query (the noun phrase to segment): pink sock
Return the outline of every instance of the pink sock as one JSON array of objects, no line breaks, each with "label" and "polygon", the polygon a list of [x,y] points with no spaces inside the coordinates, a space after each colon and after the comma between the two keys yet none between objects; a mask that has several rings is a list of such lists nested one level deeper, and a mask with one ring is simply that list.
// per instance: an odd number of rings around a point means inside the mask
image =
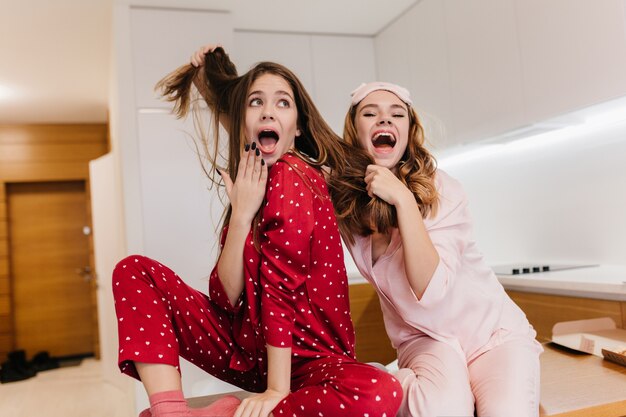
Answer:
[{"label": "pink sock", "polygon": [[149,396],[150,406],[150,410],[144,410],[140,415],[140,417],[190,417],[191,415],[182,391],[180,390],[173,390],[156,393]]},{"label": "pink sock", "polygon": [[232,417],[237,409],[241,402],[236,396],[228,395],[221,398],[209,405],[202,408],[190,408],[191,416],[196,417]]},{"label": "pink sock", "polygon": [[142,411],[138,417],[232,417],[237,409],[241,402],[238,398],[231,395],[225,396],[205,407],[199,408],[188,408],[182,391],[167,391],[154,394],[149,397],[151,407]]},{"label": "pink sock", "polygon": [[145,409],[140,413],[138,417],[152,417],[152,415],[150,411],[150,408],[146,408],[148,409]]}]

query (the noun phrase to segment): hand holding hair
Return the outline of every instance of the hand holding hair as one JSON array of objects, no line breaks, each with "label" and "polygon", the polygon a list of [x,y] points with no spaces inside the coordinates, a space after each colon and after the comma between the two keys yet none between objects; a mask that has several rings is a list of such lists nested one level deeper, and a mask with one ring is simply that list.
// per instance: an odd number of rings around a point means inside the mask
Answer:
[{"label": "hand holding hair", "polygon": [[367,167],[365,174],[364,180],[366,184],[366,189],[370,197],[376,196],[387,203],[395,206],[401,202],[404,198],[414,201],[413,195],[406,185],[401,182],[394,173],[387,168],[372,164]]},{"label": "hand holding hair", "polygon": [[194,67],[199,67],[204,65],[204,57],[207,53],[214,52],[216,48],[223,46],[220,44],[208,44],[203,46],[191,55],[190,62]]}]

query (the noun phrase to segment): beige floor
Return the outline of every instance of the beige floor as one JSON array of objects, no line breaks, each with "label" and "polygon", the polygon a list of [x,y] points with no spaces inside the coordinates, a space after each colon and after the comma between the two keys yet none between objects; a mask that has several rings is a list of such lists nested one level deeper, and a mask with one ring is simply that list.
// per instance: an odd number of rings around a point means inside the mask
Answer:
[{"label": "beige floor", "polygon": [[0,416],[6,417],[134,417],[131,400],[128,394],[115,386],[103,380],[100,362],[94,359],[85,359],[80,365],[42,372],[36,376],[25,381],[0,384]]}]

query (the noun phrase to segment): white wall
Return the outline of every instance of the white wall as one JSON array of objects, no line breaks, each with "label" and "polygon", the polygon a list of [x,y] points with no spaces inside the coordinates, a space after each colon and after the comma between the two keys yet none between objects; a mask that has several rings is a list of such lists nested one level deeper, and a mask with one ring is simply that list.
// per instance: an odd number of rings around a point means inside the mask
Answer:
[{"label": "white wall", "polygon": [[[112,292],[112,282],[110,278],[115,266],[125,252],[123,221],[119,172],[119,162],[115,154],[109,153],[95,160],[91,161],[89,165],[93,232],[93,239],[95,258],[95,274],[97,281],[98,322],[100,347],[100,359],[104,381],[112,385],[130,398],[134,397],[132,380],[122,375],[119,371],[117,365],[118,345],[117,319],[115,313]],[[134,408],[134,401],[125,402]]]},{"label": "white wall", "polygon": [[511,144],[489,155],[472,158],[470,154],[454,160],[443,159],[441,167],[464,184],[470,200],[470,209],[475,220],[474,236],[490,264],[521,262],[626,264],[626,121],[592,129],[572,127],[567,135],[552,134],[546,140],[520,146]]}]

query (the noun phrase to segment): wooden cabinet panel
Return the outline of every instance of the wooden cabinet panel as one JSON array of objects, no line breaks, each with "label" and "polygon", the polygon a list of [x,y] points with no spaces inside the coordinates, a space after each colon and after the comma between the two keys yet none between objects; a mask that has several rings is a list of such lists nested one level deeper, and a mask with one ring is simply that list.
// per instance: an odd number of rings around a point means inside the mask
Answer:
[{"label": "wooden cabinet panel", "polygon": [[5,355],[12,350],[13,350],[13,340],[11,336],[7,334],[1,334],[0,332],[0,360],[3,360]]},{"label": "wooden cabinet panel", "polygon": [[0,164],[0,179],[9,182],[34,182],[40,180],[56,181],[57,180],[66,180],[83,179],[88,176],[88,166],[86,162],[80,161],[73,161],[71,162],[44,162],[40,163],[8,162]]},{"label": "wooden cabinet panel", "polygon": [[0,295],[0,316],[7,316],[9,315],[11,311],[11,306],[10,297],[7,293],[7,295]]},{"label": "wooden cabinet panel", "polygon": [[2,144],[2,151],[0,154],[0,164],[17,163],[57,162],[88,161],[97,158],[106,152],[106,143],[83,143],[59,142],[57,143],[43,143],[33,147],[32,144]]},{"label": "wooden cabinet panel", "polygon": [[1,315],[0,313],[0,334],[4,334],[13,332],[12,318],[8,315]]},{"label": "wooden cabinet panel", "polygon": [[529,293],[514,291],[506,291],[509,295],[526,314],[529,321],[537,332],[539,341],[544,342],[550,340],[552,332],[552,328],[557,322],[578,320],[605,317],[611,317],[619,328],[624,328],[624,320],[622,310],[622,303],[615,301],[601,300]]},{"label": "wooden cabinet panel", "polygon": [[[107,126],[103,124],[80,124],[76,125],[16,125],[0,126],[0,182],[17,182],[74,179],[84,179],[88,177],[88,161],[107,153]],[[0,217],[7,208],[0,206]]]},{"label": "wooden cabinet panel", "polygon": [[[626,302],[579,298],[512,291],[506,291],[509,295],[525,313],[538,334],[538,339],[542,342],[550,340],[553,326],[558,322],[604,317],[611,317],[619,328],[624,328],[626,324]],[[362,361],[372,361],[387,363],[395,359],[396,352],[392,347],[385,330],[377,294],[369,283],[350,285],[350,297],[352,317],[355,326],[357,358]]]},{"label": "wooden cabinet panel", "polygon": [[107,142],[102,139],[106,137],[107,127],[105,124],[43,124],[41,125],[0,125],[0,147],[6,145],[28,145],[34,147],[47,143],[101,144]]},{"label": "wooden cabinet panel", "polygon": [[378,297],[373,287],[368,283],[350,285],[350,302],[352,319],[355,327],[356,337],[356,355],[358,360],[362,362],[375,362],[386,364],[396,359],[396,350],[392,347],[389,339],[386,334]]},{"label": "wooden cabinet panel", "polygon": [[[4,274],[5,273],[0,273],[0,296],[5,295],[9,295],[10,293],[10,286],[8,273]],[[2,261],[0,258],[0,263],[2,263]]]}]

